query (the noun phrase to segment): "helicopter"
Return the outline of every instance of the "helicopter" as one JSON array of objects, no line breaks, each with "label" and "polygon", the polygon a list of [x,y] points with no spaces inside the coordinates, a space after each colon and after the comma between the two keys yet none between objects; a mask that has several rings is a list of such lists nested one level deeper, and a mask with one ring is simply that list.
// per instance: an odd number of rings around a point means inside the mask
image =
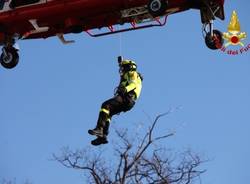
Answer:
[{"label": "helicopter", "polygon": [[[208,48],[215,50],[219,48],[223,43],[222,33],[214,28],[213,23],[216,18],[223,20],[225,19],[224,10],[224,0],[0,0],[0,44],[2,47],[2,52],[0,58],[0,63],[4,68],[11,69],[15,67],[19,61],[19,50],[15,45],[18,40],[23,40],[45,38],[56,36],[60,39],[63,44],[73,43],[73,40],[66,40],[64,35],[70,33],[78,33],[85,32],[92,37],[98,37],[118,33],[147,28],[160,26],[164,26],[169,15],[193,9],[199,10],[200,12],[205,42]],[[115,29],[115,25],[124,25],[128,25],[121,29]],[[104,32],[102,28],[106,28]]]}]

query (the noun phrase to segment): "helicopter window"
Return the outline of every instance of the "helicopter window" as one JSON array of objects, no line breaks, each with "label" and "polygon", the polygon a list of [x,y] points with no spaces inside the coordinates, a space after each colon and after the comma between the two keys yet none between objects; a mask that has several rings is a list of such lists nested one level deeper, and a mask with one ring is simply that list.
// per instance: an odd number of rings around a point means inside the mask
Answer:
[{"label": "helicopter window", "polygon": [[0,0],[0,10],[2,10],[4,6],[5,0]]},{"label": "helicopter window", "polygon": [[10,4],[10,7],[13,8],[17,7],[31,4],[36,3],[37,3],[41,0],[12,0]]}]

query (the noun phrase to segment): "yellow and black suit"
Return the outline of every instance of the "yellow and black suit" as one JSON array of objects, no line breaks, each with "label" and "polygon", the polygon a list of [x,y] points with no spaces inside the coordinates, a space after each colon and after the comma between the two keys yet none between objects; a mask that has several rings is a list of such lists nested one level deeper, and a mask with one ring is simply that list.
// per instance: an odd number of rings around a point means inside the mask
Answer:
[{"label": "yellow and black suit", "polygon": [[108,131],[110,122],[113,115],[128,111],[135,105],[135,101],[139,98],[141,92],[142,84],[142,78],[140,74],[136,71],[132,71],[128,71],[121,75],[121,78],[119,86],[118,86],[114,97],[106,101],[102,104],[97,123],[97,129],[102,129],[103,131],[103,135],[106,136],[108,135]]}]

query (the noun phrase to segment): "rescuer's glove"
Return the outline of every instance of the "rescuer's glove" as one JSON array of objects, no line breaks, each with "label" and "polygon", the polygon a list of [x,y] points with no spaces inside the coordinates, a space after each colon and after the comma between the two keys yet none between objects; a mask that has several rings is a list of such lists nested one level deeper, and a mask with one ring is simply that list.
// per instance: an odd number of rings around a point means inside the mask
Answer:
[{"label": "rescuer's glove", "polygon": [[119,86],[117,90],[117,93],[122,96],[124,96],[127,92],[126,88],[123,86]]}]

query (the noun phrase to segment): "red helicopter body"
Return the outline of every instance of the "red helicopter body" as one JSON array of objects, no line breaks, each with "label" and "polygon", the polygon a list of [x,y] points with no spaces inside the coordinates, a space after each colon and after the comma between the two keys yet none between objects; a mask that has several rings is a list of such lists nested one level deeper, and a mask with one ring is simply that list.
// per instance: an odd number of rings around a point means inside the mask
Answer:
[{"label": "red helicopter body", "polygon": [[[91,36],[97,37],[120,32],[133,30],[156,26],[163,26],[166,22],[166,17],[171,14],[191,9],[195,9],[200,10],[202,23],[207,34],[207,42],[209,48],[216,49],[212,42],[215,37],[221,36],[217,30],[213,30],[212,21],[217,17],[224,20],[224,9],[223,11],[224,0],[11,0],[0,0],[0,45],[3,45],[3,52],[0,58],[0,63],[6,68],[12,68],[16,66],[19,58],[17,49],[14,48],[15,40],[22,39],[47,38],[53,36],[58,36],[63,43],[70,43],[73,41],[66,41],[63,35],[69,33],[79,33],[85,31]],[[122,29],[115,30],[114,25],[122,25],[128,23],[132,26]],[[107,32],[95,33],[97,29],[106,28]],[[165,16],[163,23],[161,18]]]}]

